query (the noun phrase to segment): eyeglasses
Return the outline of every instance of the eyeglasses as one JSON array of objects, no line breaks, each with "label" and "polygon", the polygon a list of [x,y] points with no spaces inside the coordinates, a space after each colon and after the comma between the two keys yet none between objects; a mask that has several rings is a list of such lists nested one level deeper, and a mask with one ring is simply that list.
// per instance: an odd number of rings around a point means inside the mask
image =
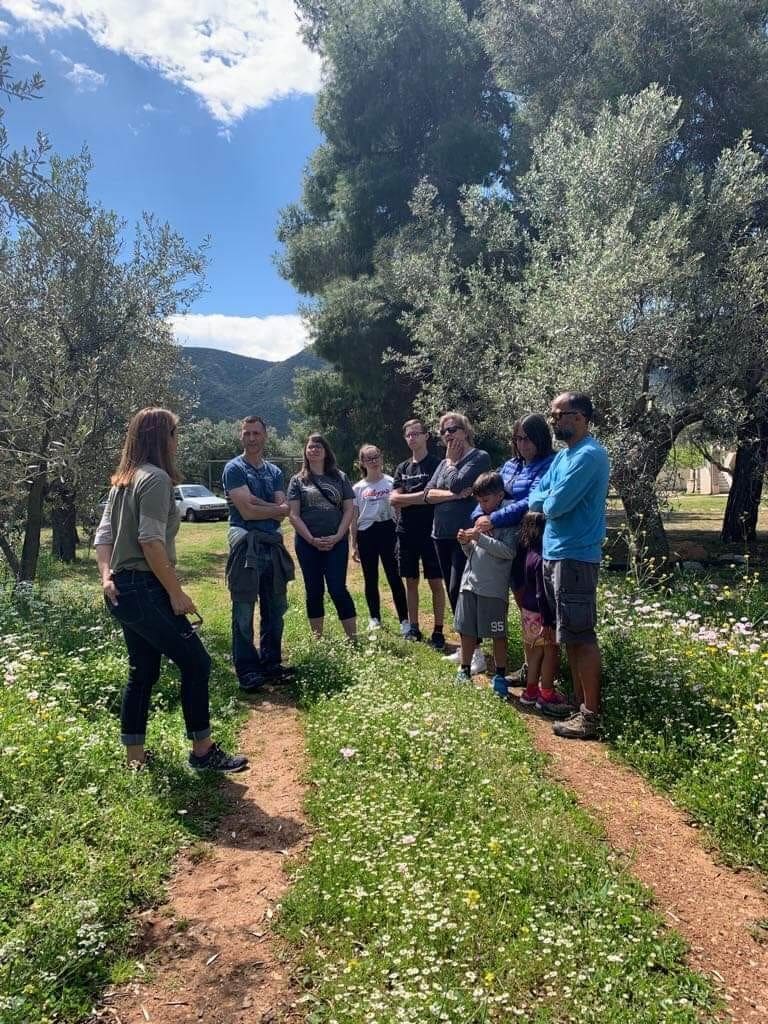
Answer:
[{"label": "eyeglasses", "polygon": [[320,451],[324,450],[322,445],[318,444],[309,444],[305,447],[307,451]]},{"label": "eyeglasses", "polygon": [[381,457],[380,453],[375,455],[367,456],[362,456],[361,459],[362,462],[377,462]]},{"label": "eyeglasses", "polygon": [[422,436],[425,436],[425,432],[421,432],[411,433],[406,433],[404,436],[406,440],[415,439]]},{"label": "eyeglasses", "polygon": [[440,430],[441,436],[448,434],[448,435],[452,435],[462,428],[458,426],[453,426],[451,427],[445,427]]},{"label": "eyeglasses", "polygon": [[579,410],[567,410],[565,411],[551,411],[549,414],[549,419],[556,422],[560,420],[561,418],[566,417],[583,415]]},{"label": "eyeglasses", "polygon": [[198,632],[201,628],[204,621],[202,617],[199,613],[191,613],[194,615],[194,619],[190,623],[191,628],[194,632]]}]

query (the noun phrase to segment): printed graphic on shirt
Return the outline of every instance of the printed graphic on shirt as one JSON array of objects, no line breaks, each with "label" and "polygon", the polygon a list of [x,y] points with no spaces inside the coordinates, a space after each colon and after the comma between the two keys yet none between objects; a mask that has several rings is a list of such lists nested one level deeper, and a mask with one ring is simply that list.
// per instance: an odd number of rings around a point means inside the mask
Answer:
[{"label": "printed graphic on shirt", "polygon": [[392,488],[392,484],[383,479],[375,484],[366,484],[362,487],[355,485],[355,490],[358,503],[367,502],[377,503],[384,502],[388,502],[389,495]]},{"label": "printed graphic on shirt", "polygon": [[365,531],[373,522],[389,521],[392,517],[392,508],[388,499],[393,487],[392,477],[385,475],[380,479],[372,483],[366,479],[360,480],[354,485],[355,503],[358,513],[358,529]]}]

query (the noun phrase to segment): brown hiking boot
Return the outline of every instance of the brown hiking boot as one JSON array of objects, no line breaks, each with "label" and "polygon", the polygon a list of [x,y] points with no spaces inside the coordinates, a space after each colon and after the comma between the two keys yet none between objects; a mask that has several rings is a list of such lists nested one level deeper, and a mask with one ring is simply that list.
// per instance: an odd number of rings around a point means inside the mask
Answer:
[{"label": "brown hiking boot", "polygon": [[562,738],[587,740],[598,739],[599,716],[587,710],[582,703],[580,710],[570,718],[565,721],[554,724],[553,731],[556,735]]}]

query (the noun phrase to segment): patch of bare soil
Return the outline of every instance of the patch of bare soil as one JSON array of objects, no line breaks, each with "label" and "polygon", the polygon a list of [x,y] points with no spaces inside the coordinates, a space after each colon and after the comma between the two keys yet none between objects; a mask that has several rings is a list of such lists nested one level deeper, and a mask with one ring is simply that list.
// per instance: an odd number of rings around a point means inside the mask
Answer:
[{"label": "patch of bare soil", "polygon": [[768,897],[765,877],[758,872],[737,871],[718,863],[704,847],[699,834],[686,816],[631,770],[612,761],[604,744],[560,739],[553,734],[550,722],[526,713],[526,721],[538,749],[551,757],[551,775],[574,793],[582,806],[599,820],[612,846],[627,856],[630,871],[653,891],[658,907],[670,923],[690,944],[689,963],[693,968],[713,977],[723,995],[734,1024],[768,1024]]},{"label": "patch of bare soil", "polygon": [[300,778],[304,762],[304,744],[295,707],[285,693],[270,687],[255,702],[248,723],[241,734],[239,748],[250,757],[250,769],[225,780],[234,808],[222,821],[211,847],[183,855],[170,885],[167,905],[143,914],[141,948],[150,980],[133,982],[107,994],[97,1019],[122,1024],[196,1024],[200,1021],[227,1024],[284,1024],[302,1019],[294,1006],[298,993],[291,985],[287,951],[272,931],[272,914],[287,886],[284,862],[301,851],[309,839],[303,808],[304,791]]}]

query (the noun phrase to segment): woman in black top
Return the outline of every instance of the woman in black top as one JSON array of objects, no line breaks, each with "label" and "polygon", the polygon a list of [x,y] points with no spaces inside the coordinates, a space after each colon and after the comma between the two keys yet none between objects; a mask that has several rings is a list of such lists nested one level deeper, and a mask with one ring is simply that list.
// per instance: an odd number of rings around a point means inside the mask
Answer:
[{"label": "woman in black top", "polygon": [[337,466],[334,453],[322,434],[310,434],[305,447],[303,469],[291,478],[287,492],[289,519],[296,532],[295,550],[305,582],[307,614],[313,634],[322,636],[324,621],[324,594],[326,586],[346,634],[351,638],[356,635],[356,612],[353,600],[346,586],[346,577],[349,549],[348,534],[354,511],[354,492],[348,478]]}]

